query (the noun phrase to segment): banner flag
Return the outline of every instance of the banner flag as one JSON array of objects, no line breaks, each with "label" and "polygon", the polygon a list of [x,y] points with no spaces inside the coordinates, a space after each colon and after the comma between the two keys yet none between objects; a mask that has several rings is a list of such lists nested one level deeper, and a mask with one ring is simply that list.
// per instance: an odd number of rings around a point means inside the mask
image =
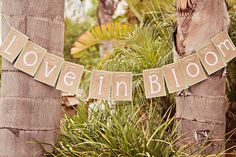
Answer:
[{"label": "banner flag", "polygon": [[144,70],[143,73],[143,77],[145,92],[146,98],[153,98],[157,97],[166,96],[166,91],[165,86],[163,73],[161,68],[154,68],[156,69],[152,69]]},{"label": "banner flag", "polygon": [[197,54],[200,60],[208,74],[210,75],[223,68],[227,65],[226,64],[221,56],[219,51],[217,49],[213,43],[211,43],[202,48],[197,51]]},{"label": "banner flag", "polygon": [[188,86],[191,86],[200,82],[207,79],[207,77],[203,68],[196,54],[195,54],[188,56],[180,60],[181,67],[188,84]]},{"label": "banner flag", "polygon": [[162,68],[164,76],[167,86],[169,93],[172,93],[180,91],[188,88],[188,86],[185,79],[184,75],[181,68],[180,63],[171,63],[173,64],[164,65]]},{"label": "banner flag", "polygon": [[43,59],[46,54],[47,50],[37,45],[32,42],[28,41],[26,45],[22,51],[17,59],[15,65],[14,63],[14,67],[32,76],[34,76],[37,71]]},{"label": "banner flag", "polygon": [[214,44],[217,48],[221,54],[223,58],[226,63],[230,61],[236,57],[236,48],[234,44],[226,31],[223,32],[214,37],[212,40]]},{"label": "banner flag", "polygon": [[26,44],[28,40],[28,37],[19,31],[13,28],[11,28],[11,30],[4,41],[3,42],[0,48],[0,55],[12,63],[17,57]]},{"label": "banner flag", "polygon": [[55,86],[56,82],[58,77],[64,61],[64,59],[60,57],[50,53],[47,53],[44,58],[34,78],[39,81],[49,85],[51,86]]},{"label": "banner flag", "polygon": [[56,89],[72,94],[76,94],[79,87],[79,86],[84,69],[84,67],[80,65],[69,62],[64,62],[57,84]]},{"label": "banner flag", "polygon": [[130,72],[113,72],[112,75],[112,100],[117,101],[132,101],[132,73]]},{"label": "banner flag", "polygon": [[[143,71],[142,75],[144,84],[146,98],[154,98],[164,96],[166,96],[168,88],[169,93],[178,92],[207,79],[207,74],[210,75],[225,67],[227,63],[236,57],[236,48],[234,44],[226,31],[225,31],[212,38],[210,43],[200,49],[194,54],[181,59],[179,62],[166,65],[161,68],[148,69]],[[34,79],[51,86],[56,86],[56,89],[72,94],[77,94],[78,90],[84,70],[84,66],[68,62],[64,62],[64,59],[51,53],[47,53],[47,50],[28,40],[28,37],[16,29],[11,27],[10,31],[7,35],[4,41],[0,47],[0,55],[4,58],[12,63],[16,60],[14,67],[34,77]],[[89,98],[94,99],[122,101],[132,101],[132,82],[133,76],[132,72],[111,72],[107,71],[93,70],[89,90]],[[141,74],[133,74],[136,76],[140,76]],[[166,82],[167,88],[166,90],[165,82]]]},{"label": "banner flag", "polygon": [[95,70],[93,70],[92,73],[92,77],[90,82],[89,93],[89,98],[93,99],[106,100],[110,100],[110,90],[111,86],[112,74],[111,72]]}]

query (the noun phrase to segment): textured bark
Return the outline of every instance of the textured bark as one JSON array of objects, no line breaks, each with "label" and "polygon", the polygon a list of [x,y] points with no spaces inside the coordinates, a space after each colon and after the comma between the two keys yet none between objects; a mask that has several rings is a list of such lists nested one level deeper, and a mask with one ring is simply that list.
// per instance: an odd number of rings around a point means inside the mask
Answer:
[{"label": "textured bark", "polygon": [[[36,81],[31,77],[15,69],[11,63],[3,59],[2,70],[0,109],[0,157],[22,157],[43,156],[40,145],[31,142],[35,140],[50,144],[55,144],[58,136],[60,125],[60,112],[61,114],[60,97],[61,93],[54,88]],[[63,55],[64,31],[64,0],[2,0],[2,11],[11,25],[25,34],[29,36],[30,40],[47,49],[49,53],[53,53],[62,57]],[[2,27],[2,38],[4,39],[9,31],[9,28],[3,20]],[[48,150],[53,148],[48,146],[44,148]]]},{"label": "textured bark", "polygon": [[[225,90],[226,82],[222,70],[217,72],[211,76],[209,76],[207,80],[193,86],[179,94],[176,99],[177,107],[177,120],[179,123],[178,133],[181,138],[181,144],[195,144],[187,150],[188,153],[205,154],[216,153],[224,149],[225,129],[226,119],[225,117],[227,105],[227,100]],[[195,53],[197,49],[201,48],[210,42],[212,37],[213,37],[227,28],[229,24],[229,18],[225,1],[223,0],[178,0],[176,1],[178,9],[177,18],[177,28],[175,34],[175,48],[174,57],[175,61],[185,56]],[[199,139],[205,131],[206,135],[209,135],[213,143],[208,148],[200,153],[195,151],[201,148],[200,147],[199,143],[203,142]],[[190,3],[187,5],[183,5],[180,3]],[[204,134],[202,139],[205,139]]]},{"label": "textured bark", "polygon": [[[116,5],[115,0],[99,0],[99,3],[97,13],[98,24],[101,25],[101,24],[105,24],[112,21],[112,17],[115,11]],[[102,58],[107,53],[112,53],[113,51],[113,43],[110,41],[102,41],[99,48],[100,57]]]}]

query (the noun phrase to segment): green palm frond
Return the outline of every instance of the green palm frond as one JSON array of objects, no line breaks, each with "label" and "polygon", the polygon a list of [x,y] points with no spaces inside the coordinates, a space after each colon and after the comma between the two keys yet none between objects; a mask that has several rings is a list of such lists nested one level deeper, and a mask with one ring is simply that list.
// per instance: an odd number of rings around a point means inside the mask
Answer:
[{"label": "green palm frond", "polygon": [[77,40],[71,50],[71,54],[76,58],[81,55],[79,53],[103,41],[110,40],[117,41],[115,40],[120,40],[123,38],[134,29],[134,25],[115,23],[109,23],[107,24],[102,24],[104,25],[94,27],[92,30],[86,32],[79,36]]}]

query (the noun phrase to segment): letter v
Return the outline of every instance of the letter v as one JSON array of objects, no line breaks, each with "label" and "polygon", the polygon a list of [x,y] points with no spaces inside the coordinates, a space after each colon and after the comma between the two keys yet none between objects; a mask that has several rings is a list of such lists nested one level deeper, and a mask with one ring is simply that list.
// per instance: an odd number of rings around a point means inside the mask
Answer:
[{"label": "letter v", "polygon": [[54,66],[49,70],[51,71],[48,71],[48,62],[45,61],[46,66],[45,67],[45,77],[49,77],[50,74],[54,71],[57,66],[56,65],[52,65]]}]

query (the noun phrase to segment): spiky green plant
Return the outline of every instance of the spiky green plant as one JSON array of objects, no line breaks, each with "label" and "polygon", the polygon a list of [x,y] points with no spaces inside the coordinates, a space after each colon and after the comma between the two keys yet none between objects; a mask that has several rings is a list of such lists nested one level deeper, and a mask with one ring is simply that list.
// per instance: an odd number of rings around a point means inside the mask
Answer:
[{"label": "spiky green plant", "polygon": [[[98,105],[103,105],[103,108],[99,108],[96,110],[91,110],[88,118],[84,111],[78,109],[78,115],[71,117],[67,116],[62,122],[61,136],[60,141],[54,148],[54,152],[48,152],[46,156],[63,157],[174,157],[187,156],[191,155],[184,152],[189,146],[178,147],[179,138],[177,135],[177,126],[174,122],[175,117],[171,116],[172,105],[164,115],[160,115],[158,106],[152,103],[148,109],[143,110],[143,106],[131,105],[110,106],[112,105],[104,102],[103,102]],[[199,150],[194,153],[199,154],[205,150],[212,142],[206,141]],[[213,156],[221,156],[225,153],[216,154]]]},{"label": "spiky green plant", "polygon": [[[119,157],[117,156],[126,157],[142,157],[149,156],[158,157],[162,156],[164,157],[185,155],[183,154],[180,149],[176,149],[175,145],[177,141],[176,130],[176,126],[173,125],[174,117],[169,116],[171,112],[167,112],[164,116],[160,116],[155,105],[151,105],[149,109],[144,112],[140,106],[117,106],[112,109],[105,102],[105,109],[92,110],[90,118],[81,118],[84,112],[79,112],[79,115],[72,118],[68,117],[62,122],[62,134],[60,142],[56,148],[57,155],[53,156],[74,157],[78,156],[85,157]],[[139,113],[143,112],[143,114]]]}]

